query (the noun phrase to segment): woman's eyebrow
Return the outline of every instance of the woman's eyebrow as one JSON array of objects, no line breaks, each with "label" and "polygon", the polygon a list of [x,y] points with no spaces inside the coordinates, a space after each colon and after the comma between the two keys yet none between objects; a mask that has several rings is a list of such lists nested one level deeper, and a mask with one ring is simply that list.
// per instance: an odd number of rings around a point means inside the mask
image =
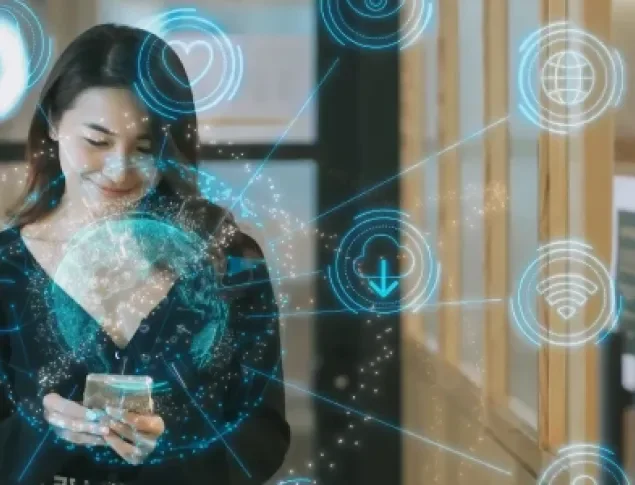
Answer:
[{"label": "woman's eyebrow", "polygon": [[85,123],[84,126],[108,135],[114,136],[117,134],[103,126],[96,123]]},{"label": "woman's eyebrow", "polygon": [[[117,136],[117,133],[114,132],[103,126],[96,123],[85,123],[84,126],[107,135],[112,136]],[[151,137],[149,133],[140,133],[137,138],[138,140],[151,141]]]}]

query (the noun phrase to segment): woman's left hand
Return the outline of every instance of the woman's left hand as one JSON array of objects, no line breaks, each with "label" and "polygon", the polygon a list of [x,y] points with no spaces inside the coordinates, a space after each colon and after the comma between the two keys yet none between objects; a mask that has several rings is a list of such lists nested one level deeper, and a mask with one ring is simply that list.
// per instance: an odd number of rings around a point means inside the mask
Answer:
[{"label": "woman's left hand", "polygon": [[156,446],[159,438],[165,430],[163,418],[156,415],[142,415],[115,408],[107,407],[105,412],[109,415],[108,425],[113,432],[109,433],[104,439],[109,446],[126,461],[131,464],[136,465],[143,463]]}]

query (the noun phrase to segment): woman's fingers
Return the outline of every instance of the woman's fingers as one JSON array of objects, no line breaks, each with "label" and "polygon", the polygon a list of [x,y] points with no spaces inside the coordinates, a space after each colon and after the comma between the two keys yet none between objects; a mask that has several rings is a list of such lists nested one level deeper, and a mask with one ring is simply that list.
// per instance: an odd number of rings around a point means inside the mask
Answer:
[{"label": "woman's fingers", "polygon": [[156,446],[158,440],[154,436],[134,430],[132,427],[119,421],[111,420],[109,424],[111,430],[121,437],[136,445],[140,449],[147,451],[152,451]]},{"label": "woman's fingers", "polygon": [[160,416],[142,415],[134,413],[117,408],[107,407],[106,412],[112,419],[108,423],[110,427],[114,432],[107,435],[105,440],[109,446],[125,460],[129,463],[137,465],[142,463],[155,448],[157,444],[157,439],[164,431],[164,424],[163,420]]},{"label": "woman's fingers", "polygon": [[153,415],[142,415],[134,413],[118,408],[106,407],[106,413],[113,418],[128,425],[135,430],[149,435],[157,437],[164,433],[165,428],[163,419],[159,416]]},{"label": "woman's fingers", "polygon": [[73,401],[66,399],[55,393],[49,393],[43,399],[43,405],[48,411],[58,413],[76,419],[88,421],[98,421],[103,415],[103,413],[89,409]]},{"label": "woman's fingers", "polygon": [[104,438],[105,442],[122,458],[129,463],[135,465],[141,464],[145,459],[148,452],[144,452],[139,448],[125,441],[114,434],[110,434]]},{"label": "woman's fingers", "polygon": [[84,433],[79,433],[73,432],[67,429],[53,427],[54,430],[57,436],[66,441],[76,445],[93,446],[104,446],[107,444],[104,438],[100,436],[97,436]]},{"label": "woman's fingers", "polygon": [[67,430],[74,433],[84,433],[101,436],[105,435],[109,433],[109,427],[103,424],[70,417],[66,415],[56,412],[47,410],[44,414],[45,419],[54,427]]}]

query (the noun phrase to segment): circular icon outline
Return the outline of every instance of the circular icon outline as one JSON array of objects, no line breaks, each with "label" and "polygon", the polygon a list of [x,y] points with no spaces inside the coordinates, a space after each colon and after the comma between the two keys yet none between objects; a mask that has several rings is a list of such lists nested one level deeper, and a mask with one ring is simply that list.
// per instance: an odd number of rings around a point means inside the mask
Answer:
[{"label": "circular icon outline", "polygon": [[[434,2],[430,0],[419,0],[409,3],[404,0],[400,0],[394,7],[387,9],[389,3],[385,0],[380,0],[374,6],[370,0],[364,2],[365,10],[353,4],[352,0],[320,0],[320,16],[327,30],[335,41],[340,45],[372,50],[379,50],[393,48],[405,49],[417,41],[430,24],[434,10]],[[393,16],[402,16],[402,20],[398,31],[383,35],[367,35],[349,24],[345,19],[345,15],[342,11],[342,3],[355,15],[361,17],[367,21],[380,21]],[[409,14],[401,15],[401,10],[407,6],[411,7]]]},{"label": "circular icon outline", "polygon": [[[569,21],[562,21],[553,23],[537,30],[524,40],[518,50],[521,57],[518,70],[519,110],[527,119],[538,127],[557,134],[565,134],[578,129],[602,116],[609,107],[616,107],[623,97],[625,86],[625,70],[622,57],[616,49],[610,48],[596,36],[577,27]],[[533,88],[535,67],[540,73],[545,66],[541,62],[541,54],[546,49],[551,49],[556,42],[577,43],[597,58],[602,69],[605,81],[595,102],[579,113],[568,112],[564,114],[555,112],[541,102],[540,97]],[[580,51],[568,49],[584,58],[595,75],[594,63]]]},{"label": "circular icon outline", "polygon": [[[10,4],[4,4],[0,6],[0,18],[4,12],[9,15],[14,20],[18,30],[23,36],[33,40],[33,52],[30,54],[28,62],[29,69],[27,89],[28,90],[35,86],[40,80],[47,70],[53,55],[53,39],[45,34],[45,30],[42,23],[33,10],[25,3],[19,0],[13,0],[12,3],[17,7],[13,8]],[[23,18],[24,24],[30,29],[30,36],[24,36],[20,21],[19,17]],[[34,56],[37,57],[37,61],[33,62]],[[40,53],[36,56],[36,51]]]},{"label": "circular icon outline", "polygon": [[577,475],[571,479],[570,476],[572,466],[588,467],[590,465],[594,465],[599,467],[615,479],[615,484],[624,485],[630,485],[630,482],[625,471],[617,464],[615,454],[610,450],[596,444],[578,444],[570,445],[559,450],[555,460],[544,470],[538,479],[537,485],[546,485],[555,483],[560,473],[566,474],[566,483],[576,484],[581,479],[585,481],[590,479],[592,483],[597,483],[593,477],[585,474]]},{"label": "circular icon outline", "polygon": [[[546,344],[561,347],[573,347],[582,346],[592,341],[598,344],[617,326],[622,302],[621,296],[617,295],[614,282],[604,264],[595,256],[589,252],[593,248],[586,243],[570,240],[549,242],[538,249],[539,255],[526,266],[519,280],[514,294],[509,303],[511,317],[517,328],[532,344],[539,346]],[[582,331],[575,333],[560,333],[545,327],[533,310],[536,300],[537,294],[534,289],[536,280],[540,278],[546,268],[563,260],[590,269],[597,278],[595,282],[601,290],[602,300],[602,306],[592,324],[586,326]],[[575,258],[563,256],[562,253],[575,254]]]},{"label": "circular icon outline", "polygon": [[[409,220],[410,216],[402,211],[390,209],[374,209],[357,215],[354,219],[356,223],[343,237],[335,252],[335,258],[332,264],[327,267],[327,277],[336,297],[341,304],[353,313],[365,312],[383,315],[392,314],[410,309],[416,310],[426,303],[435,294],[440,278],[441,267],[437,261],[431,247],[421,232]],[[417,257],[421,273],[410,291],[406,294],[407,300],[400,294],[398,300],[383,301],[369,298],[357,291],[355,282],[349,274],[349,268],[357,257],[351,257],[350,253],[354,248],[360,234],[364,234],[377,229],[378,225],[385,229],[389,228],[401,235],[406,235],[416,246],[408,249]],[[417,268],[417,262],[413,262],[414,267]]]},{"label": "circular icon outline", "polygon": [[[46,33],[42,23],[31,7],[19,0],[13,0],[0,5],[0,27],[4,29],[3,47],[9,49],[0,54],[0,82],[4,96],[0,114],[0,121],[8,119],[14,116],[32,88],[37,85],[47,71],[53,57],[53,39]],[[1,65],[8,61],[8,65]]]},{"label": "circular icon outline", "polygon": [[[244,74],[244,57],[240,46],[233,43],[226,33],[211,19],[195,14],[198,9],[191,7],[173,9],[154,16],[140,23],[146,29],[150,31],[161,31],[163,38],[178,30],[183,30],[201,32],[208,35],[219,48],[219,58],[222,62],[222,74],[214,90],[202,97],[195,99],[195,106],[191,108],[183,108],[183,103],[173,99],[156,86],[149,68],[153,46],[156,41],[156,36],[149,34],[144,41],[137,56],[137,63],[138,79],[134,86],[136,92],[147,106],[157,113],[169,119],[176,120],[179,115],[201,113],[212,109],[222,102],[228,102],[234,99],[241,85]],[[197,39],[195,43],[206,42]],[[168,72],[173,77],[174,73]],[[200,74],[196,79],[200,79]]]}]

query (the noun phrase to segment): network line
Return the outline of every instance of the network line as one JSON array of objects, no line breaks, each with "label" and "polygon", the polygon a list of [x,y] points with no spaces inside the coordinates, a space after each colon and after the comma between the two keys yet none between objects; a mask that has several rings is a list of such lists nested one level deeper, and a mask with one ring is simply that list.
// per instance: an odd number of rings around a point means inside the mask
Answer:
[{"label": "network line", "polygon": [[507,121],[509,117],[509,115],[498,120],[461,140],[422,160],[392,176],[372,186],[318,215],[312,219],[304,223],[300,224],[300,226],[284,235],[266,243],[270,246],[273,246],[280,241],[286,239],[301,230],[305,226],[317,221],[326,216],[338,210],[359,199],[378,188],[379,188],[420,167],[429,161],[457,148],[467,142],[477,138],[493,128]]},{"label": "network line", "polygon": [[512,476],[512,472],[504,469],[463,452],[415,433],[406,429],[402,428],[382,419],[373,416],[320,395],[288,381],[284,381],[275,377],[244,365],[241,367],[253,373],[258,374],[270,380],[300,392],[311,396],[326,403],[355,415],[382,425],[392,429],[430,445],[434,446],[444,451],[458,456],[502,474]]},{"label": "network line", "polygon": [[[301,310],[292,312],[276,313],[250,314],[245,317],[249,319],[272,318],[276,317],[281,318],[333,314],[352,313],[350,309],[346,308],[341,308],[339,309],[317,310]],[[501,303],[506,300],[500,299],[481,299],[479,300],[465,300],[443,301],[432,304],[423,304],[411,312],[414,313],[429,311],[433,311],[441,306],[481,305],[484,304]],[[367,313],[374,313],[370,311]]]},{"label": "network line", "polygon": [[[330,75],[335,69],[339,63],[339,57],[332,64],[320,81],[311,93],[298,112],[288,125],[264,159],[247,182],[246,186],[244,187],[230,207],[227,213],[231,213],[235,207],[236,204],[241,200],[248,189],[256,179],[279,146],[285,138],[293,126],[318,92]],[[225,218],[221,218],[221,220],[213,234],[215,234]]]}]

